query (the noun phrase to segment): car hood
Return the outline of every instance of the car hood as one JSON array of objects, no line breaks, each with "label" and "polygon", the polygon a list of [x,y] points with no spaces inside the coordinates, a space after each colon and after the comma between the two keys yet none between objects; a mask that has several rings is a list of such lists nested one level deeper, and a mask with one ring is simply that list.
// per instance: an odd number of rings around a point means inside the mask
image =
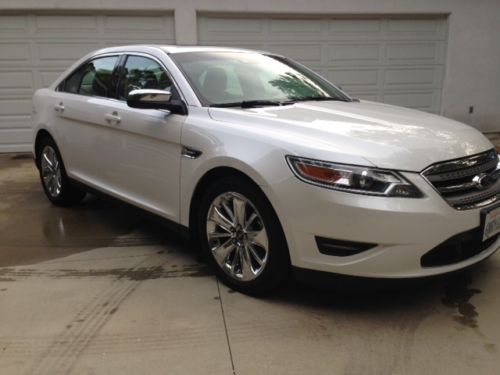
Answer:
[{"label": "car hood", "polygon": [[306,157],[314,157],[335,162],[345,162],[358,163],[363,159],[376,167],[411,171],[420,171],[431,164],[440,161],[458,158],[482,152],[493,147],[487,138],[474,128],[443,117],[423,112],[395,106],[367,101],[355,102],[338,102],[334,101],[314,102],[310,101],[277,107],[265,107],[248,109],[234,108],[209,108],[210,116],[217,121],[227,122],[263,136],[268,136],[281,143],[287,151]]}]

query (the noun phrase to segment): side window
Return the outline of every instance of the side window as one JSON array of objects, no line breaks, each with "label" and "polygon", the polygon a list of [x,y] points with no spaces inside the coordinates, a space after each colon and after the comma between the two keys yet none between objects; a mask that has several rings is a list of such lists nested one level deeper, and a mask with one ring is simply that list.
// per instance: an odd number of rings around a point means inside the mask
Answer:
[{"label": "side window", "polygon": [[65,80],[60,90],[65,92],[89,96],[110,97],[115,97],[115,87],[116,81],[114,73],[114,69],[119,57],[117,56],[112,56],[110,57],[106,57],[98,58],[88,62],[82,66]]},{"label": "side window", "polygon": [[155,89],[171,91],[174,99],[177,95],[171,80],[169,76],[157,62],[149,58],[140,56],[128,56],[121,75],[121,79],[118,86],[118,98],[125,101],[131,91],[137,89]]}]

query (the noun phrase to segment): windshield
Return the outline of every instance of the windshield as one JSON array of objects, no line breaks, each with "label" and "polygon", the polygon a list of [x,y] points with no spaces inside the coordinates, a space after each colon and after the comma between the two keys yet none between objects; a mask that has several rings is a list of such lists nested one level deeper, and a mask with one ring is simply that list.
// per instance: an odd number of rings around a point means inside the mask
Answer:
[{"label": "windshield", "polygon": [[203,105],[207,106],[243,102],[258,101],[264,103],[265,101],[276,102],[329,99],[334,100],[350,100],[339,89],[309,70],[285,58],[252,52],[228,52],[208,51],[206,52],[189,52],[170,55],[187,77]]}]

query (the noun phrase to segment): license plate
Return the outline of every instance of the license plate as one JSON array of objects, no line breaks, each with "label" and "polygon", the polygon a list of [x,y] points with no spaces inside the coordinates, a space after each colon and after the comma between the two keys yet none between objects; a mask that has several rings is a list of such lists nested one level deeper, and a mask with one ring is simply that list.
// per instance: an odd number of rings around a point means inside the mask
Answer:
[{"label": "license plate", "polygon": [[500,232],[500,207],[497,207],[485,213],[484,223],[483,230],[483,242]]}]

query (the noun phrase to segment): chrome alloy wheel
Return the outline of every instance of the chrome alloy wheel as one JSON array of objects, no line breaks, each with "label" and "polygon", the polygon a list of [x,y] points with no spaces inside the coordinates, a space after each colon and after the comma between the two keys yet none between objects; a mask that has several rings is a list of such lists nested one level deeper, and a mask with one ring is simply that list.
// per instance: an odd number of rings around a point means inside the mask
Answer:
[{"label": "chrome alloy wheel", "polygon": [[214,258],[220,267],[230,276],[239,281],[250,281],[258,277],[264,269],[267,264],[269,243],[266,229],[261,216],[253,204],[244,196],[235,192],[226,192],[216,197],[212,202],[208,211],[206,227],[209,247]]},{"label": "chrome alloy wheel", "polygon": [[47,191],[51,197],[56,198],[60,195],[62,187],[62,183],[61,166],[56,152],[52,146],[48,145],[43,148],[41,155],[41,171],[44,185]]}]

